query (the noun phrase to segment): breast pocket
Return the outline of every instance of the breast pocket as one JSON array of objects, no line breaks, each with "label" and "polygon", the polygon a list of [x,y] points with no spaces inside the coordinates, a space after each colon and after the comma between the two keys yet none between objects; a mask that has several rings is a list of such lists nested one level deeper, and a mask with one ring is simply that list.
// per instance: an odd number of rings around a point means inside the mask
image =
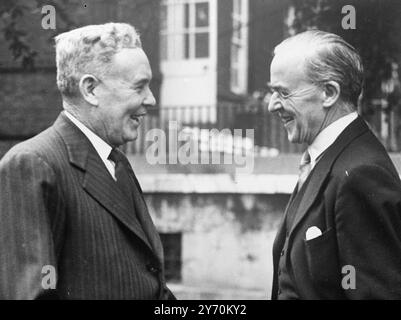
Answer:
[{"label": "breast pocket", "polygon": [[318,285],[325,286],[325,287],[330,284],[339,284],[340,275],[338,270],[337,253],[337,246],[335,236],[335,230],[331,228],[318,237],[310,240],[304,240],[309,271],[312,281]]}]

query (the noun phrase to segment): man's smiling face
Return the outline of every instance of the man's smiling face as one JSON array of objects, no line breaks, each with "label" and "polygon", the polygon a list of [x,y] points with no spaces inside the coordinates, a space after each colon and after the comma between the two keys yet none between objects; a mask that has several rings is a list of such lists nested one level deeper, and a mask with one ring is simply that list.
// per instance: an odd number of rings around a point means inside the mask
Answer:
[{"label": "man's smiling face", "polygon": [[269,105],[269,111],[278,114],[283,123],[288,135],[289,141],[293,143],[304,143],[311,144],[320,130],[324,119],[325,113],[323,106],[323,90],[308,80],[305,70],[305,59],[303,54],[280,52],[273,58],[270,71],[270,85],[274,93],[271,98]]},{"label": "man's smiling face", "polygon": [[137,48],[135,49],[124,49],[113,57],[111,70],[106,78],[101,80],[100,84],[96,88],[96,93],[99,103],[97,114],[100,124],[102,135],[106,142],[113,146],[119,146],[129,141],[136,139],[138,135],[138,128],[143,118],[146,114],[147,108],[155,105],[155,99],[149,87],[152,76],[151,70],[148,59],[142,49]]}]

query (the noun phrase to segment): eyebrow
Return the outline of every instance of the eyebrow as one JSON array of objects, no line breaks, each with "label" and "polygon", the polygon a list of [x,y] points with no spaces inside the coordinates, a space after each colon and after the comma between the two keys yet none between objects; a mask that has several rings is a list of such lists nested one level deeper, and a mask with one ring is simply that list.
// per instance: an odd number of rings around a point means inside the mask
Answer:
[{"label": "eyebrow", "polygon": [[272,84],[270,83],[271,82],[267,83],[268,88],[272,89],[273,90],[288,90],[288,89],[280,85],[276,85]]},{"label": "eyebrow", "polygon": [[135,81],[133,85],[135,86],[149,84],[151,80],[152,79],[145,78],[141,78],[143,79],[135,80]]}]

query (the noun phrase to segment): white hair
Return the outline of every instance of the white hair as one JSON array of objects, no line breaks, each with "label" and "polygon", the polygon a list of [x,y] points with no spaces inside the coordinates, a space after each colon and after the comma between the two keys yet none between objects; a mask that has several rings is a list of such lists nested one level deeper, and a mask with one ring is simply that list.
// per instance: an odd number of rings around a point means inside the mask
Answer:
[{"label": "white hair", "polygon": [[306,73],[310,81],[318,85],[332,80],[337,82],[340,86],[341,90],[341,96],[344,101],[349,102],[355,107],[362,90],[364,79],[364,70],[361,58],[356,49],[339,36],[335,34],[317,30],[309,30],[286,39],[275,48],[274,55],[281,53],[289,53],[305,56],[306,65]]},{"label": "white hair", "polygon": [[125,23],[108,23],[100,25],[91,25],[72,30],[61,34],[55,37],[57,76],[57,86],[64,97],[77,97],[79,81],[84,74],[93,74],[103,76],[109,69],[111,60],[114,55],[124,48],[140,48],[142,47],[139,35],[133,26]]}]

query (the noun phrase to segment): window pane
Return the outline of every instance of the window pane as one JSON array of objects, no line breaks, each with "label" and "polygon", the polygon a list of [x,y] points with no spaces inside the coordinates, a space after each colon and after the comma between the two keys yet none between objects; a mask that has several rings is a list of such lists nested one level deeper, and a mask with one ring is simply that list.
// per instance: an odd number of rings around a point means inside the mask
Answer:
[{"label": "window pane", "polygon": [[189,59],[190,57],[190,36],[187,32],[184,36],[184,59]]},{"label": "window pane", "polygon": [[207,33],[197,33],[195,36],[195,57],[198,58],[204,58],[209,56],[209,34]]},{"label": "window pane", "polygon": [[190,8],[188,3],[187,2],[184,6],[184,28],[189,28],[190,26],[189,20],[190,18]]},{"label": "window pane", "polygon": [[196,6],[196,22],[195,26],[198,27],[205,27],[209,26],[209,5],[206,1],[205,3],[197,3]]}]

